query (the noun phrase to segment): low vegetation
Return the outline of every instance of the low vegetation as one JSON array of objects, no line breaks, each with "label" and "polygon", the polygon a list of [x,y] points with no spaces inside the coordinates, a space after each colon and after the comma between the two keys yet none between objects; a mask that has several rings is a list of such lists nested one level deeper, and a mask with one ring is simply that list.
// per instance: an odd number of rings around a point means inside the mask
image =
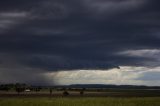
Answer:
[{"label": "low vegetation", "polygon": [[76,98],[64,97],[61,97],[57,98],[0,98],[0,106],[160,106],[160,99],[159,97],[143,98],[121,98],[99,97],[85,97],[87,98],[80,97]]},{"label": "low vegetation", "polygon": [[0,85],[0,106],[160,106],[160,89],[159,87],[133,86],[119,86],[103,85],[102,84],[100,88],[98,87],[97,89],[97,85],[92,85],[92,89],[89,85],[88,88],[85,84],[85,86],[78,85],[74,86],[56,86],[52,87],[40,86],[29,86],[25,84],[8,84],[6,85]]}]

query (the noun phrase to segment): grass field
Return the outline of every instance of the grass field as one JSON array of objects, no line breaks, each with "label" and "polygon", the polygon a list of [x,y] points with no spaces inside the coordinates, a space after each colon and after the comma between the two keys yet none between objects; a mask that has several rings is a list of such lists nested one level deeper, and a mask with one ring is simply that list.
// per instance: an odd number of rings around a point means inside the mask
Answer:
[{"label": "grass field", "polygon": [[80,97],[74,98],[66,97],[50,98],[44,97],[46,98],[28,98],[22,97],[24,98],[0,98],[0,106],[160,106],[160,97],[147,97],[141,98],[143,97],[135,98],[120,98],[102,97]]},{"label": "grass field", "polygon": [[19,94],[16,94],[18,93],[14,91],[10,91],[6,92],[2,91],[0,93],[0,106],[160,106],[160,90],[111,90],[98,92],[96,91],[85,91],[83,95],[80,95],[79,91],[69,91],[68,90],[69,94],[68,96],[64,96],[63,93],[63,91],[53,91],[53,94],[50,94],[48,90],[47,91],[33,92],[23,92]]}]

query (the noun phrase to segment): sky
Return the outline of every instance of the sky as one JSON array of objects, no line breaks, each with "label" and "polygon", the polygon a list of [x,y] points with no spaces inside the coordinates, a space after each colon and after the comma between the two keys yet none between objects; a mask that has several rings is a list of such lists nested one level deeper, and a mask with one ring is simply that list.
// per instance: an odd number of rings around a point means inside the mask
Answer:
[{"label": "sky", "polygon": [[0,83],[23,83],[39,85],[46,85],[91,84],[118,84],[160,86],[160,9],[160,0],[0,0]]}]

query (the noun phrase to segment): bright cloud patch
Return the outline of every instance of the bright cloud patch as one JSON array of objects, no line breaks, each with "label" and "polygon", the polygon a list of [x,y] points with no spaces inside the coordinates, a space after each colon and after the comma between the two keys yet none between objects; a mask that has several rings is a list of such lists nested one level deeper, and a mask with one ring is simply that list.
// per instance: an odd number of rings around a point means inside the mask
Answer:
[{"label": "bright cloud patch", "polygon": [[[65,84],[63,85],[70,84],[107,84],[116,84],[121,85],[125,84],[134,85],[149,85],[153,86],[156,85],[160,85],[160,77],[157,75],[160,75],[160,67],[153,68],[141,67],[135,67],[125,66],[121,66],[120,69],[111,69],[106,71],[98,70],[82,70],[68,71],[54,72],[45,74],[47,78],[51,81],[56,81],[57,84]],[[157,77],[155,79],[155,73]],[[146,79],[147,77],[147,81]],[[155,82],[157,83],[154,83]]]}]

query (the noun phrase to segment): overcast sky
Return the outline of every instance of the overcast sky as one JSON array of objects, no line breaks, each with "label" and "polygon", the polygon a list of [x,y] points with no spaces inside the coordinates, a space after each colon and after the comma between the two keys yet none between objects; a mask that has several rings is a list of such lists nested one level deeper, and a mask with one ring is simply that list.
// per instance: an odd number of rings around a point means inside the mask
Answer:
[{"label": "overcast sky", "polygon": [[15,82],[34,84],[44,84],[48,85],[61,84],[93,83],[104,84],[124,84],[147,85],[160,85],[160,9],[160,0],[24,0],[0,0],[0,83],[17,83]]}]

